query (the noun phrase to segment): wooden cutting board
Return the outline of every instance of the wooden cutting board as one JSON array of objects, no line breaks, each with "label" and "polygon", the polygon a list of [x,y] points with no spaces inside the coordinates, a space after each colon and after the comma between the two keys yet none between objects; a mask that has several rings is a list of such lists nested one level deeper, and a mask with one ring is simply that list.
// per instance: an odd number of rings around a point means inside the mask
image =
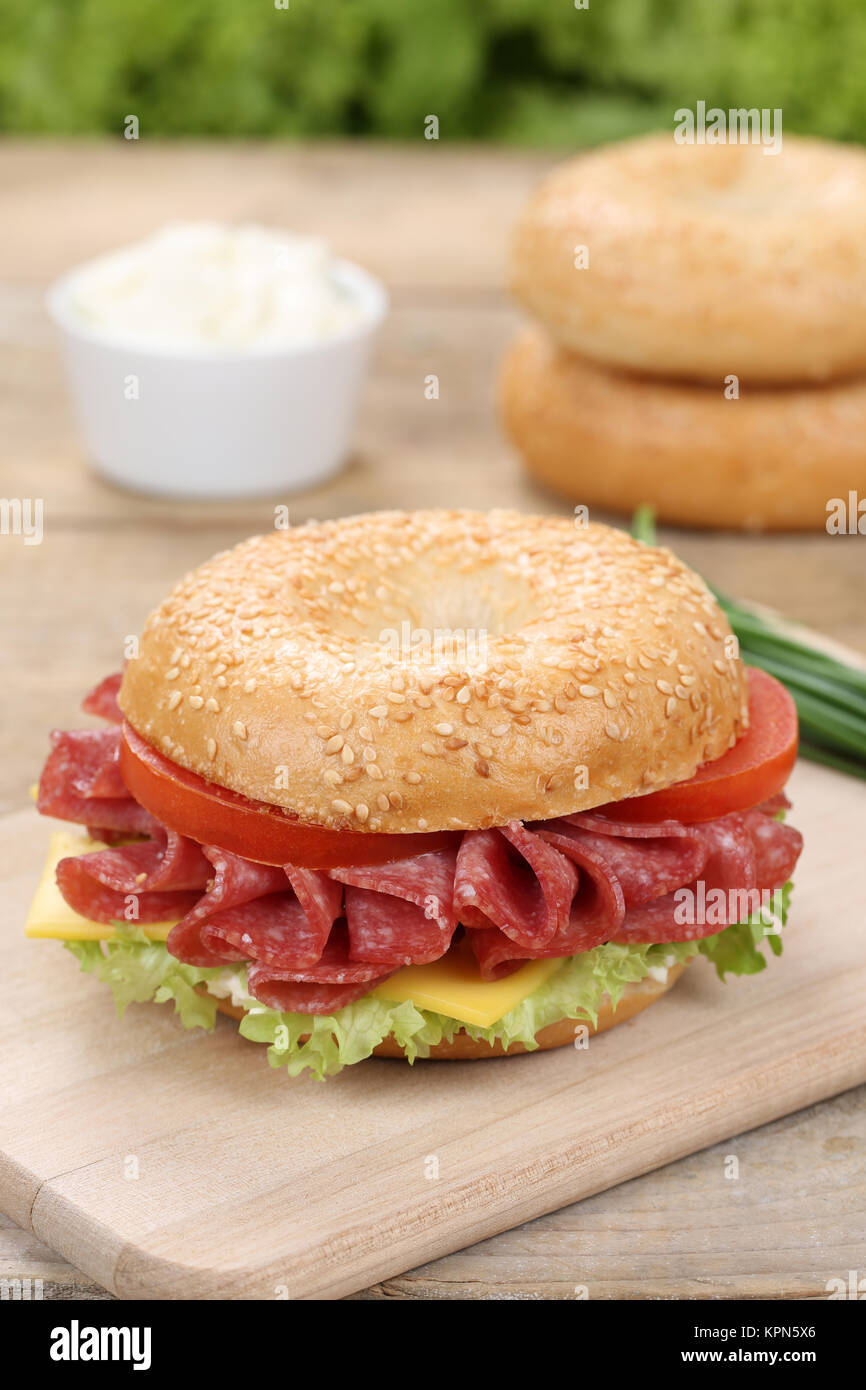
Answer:
[{"label": "wooden cutting board", "polygon": [[224,1018],[213,1036],[185,1033],[166,1006],[134,1006],[118,1022],[107,987],[79,973],[76,961],[55,942],[24,940],[20,927],[46,848],[49,826],[28,810],[0,822],[4,1005],[0,1022],[0,1209],[119,1296],[154,1298],[338,1297],[866,1081],[866,928],[861,887],[866,787],[827,770],[800,763],[792,780],[793,816],[806,838],[783,956],[759,976],[722,984],[700,959],[668,996],[641,1017],[591,1041],[589,1047],[479,1063],[366,1062],[323,1084],[270,1071],[262,1048],[243,1040]]}]

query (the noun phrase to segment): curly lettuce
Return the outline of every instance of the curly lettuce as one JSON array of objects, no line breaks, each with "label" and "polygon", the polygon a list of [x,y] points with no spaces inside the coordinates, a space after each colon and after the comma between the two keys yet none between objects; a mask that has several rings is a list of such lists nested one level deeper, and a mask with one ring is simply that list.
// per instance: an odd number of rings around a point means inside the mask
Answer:
[{"label": "curly lettuce", "polygon": [[[295,1077],[308,1069],[319,1081],[369,1057],[385,1038],[392,1035],[405,1050],[408,1061],[427,1056],[431,1048],[463,1031],[475,1039],[507,1046],[517,1042],[534,1051],[537,1032],[564,1017],[595,1023],[603,997],[608,995],[616,1008],[626,987],[702,953],[713,963],[719,976],[753,974],[767,967],[761,944],[767,940],[774,955],[782,954],[779,927],[787,921],[792,886],[789,882],[774,897],[775,920],[768,923],[758,914],[698,941],[645,945],[606,943],[567,959],[542,985],[489,1027],[477,1027],[417,1007],[410,1001],[395,1003],[369,995],[327,1016],[284,1013],[267,1008],[248,994],[244,969],[202,968],[186,965],[170,955],[163,943],[151,942],[139,931],[127,931],[111,942],[66,942],[84,969],[111,986],[120,1017],[131,1002],[172,1002],[184,1027],[214,1029],[217,996],[228,996],[246,1012],[238,1028],[243,1037],[266,1045],[269,1064]],[[204,983],[213,993],[200,994],[196,987]]]}]

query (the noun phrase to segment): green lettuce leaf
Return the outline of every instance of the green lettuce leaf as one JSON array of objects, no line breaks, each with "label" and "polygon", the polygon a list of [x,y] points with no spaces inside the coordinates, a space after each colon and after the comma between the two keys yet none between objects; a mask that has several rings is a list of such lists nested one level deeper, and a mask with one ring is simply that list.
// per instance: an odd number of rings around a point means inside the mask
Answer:
[{"label": "green lettuce leaf", "polygon": [[370,1056],[378,1044],[392,1034],[412,1061],[428,1055],[431,1048],[462,1030],[475,1039],[508,1046],[517,1042],[534,1051],[537,1032],[564,1017],[595,1024],[603,995],[608,995],[616,1007],[627,985],[641,981],[655,971],[703,954],[714,964],[720,977],[757,973],[767,965],[759,946],[767,939],[774,955],[783,950],[777,926],[786,922],[792,885],[788,883],[774,897],[775,923],[765,924],[758,915],[699,941],[646,945],[607,943],[567,960],[534,992],[488,1028],[464,1025],[446,1016],[418,1009],[409,1001],[395,1003],[369,995],[328,1016],[282,1013],[267,1008],[247,994],[245,971],[187,966],[170,955],[163,943],[149,942],[140,931],[128,931],[112,942],[66,942],[66,946],[79,960],[82,968],[112,986],[119,1016],[131,1002],[172,1001],[184,1027],[214,1028],[217,1000],[197,993],[194,986],[211,980],[246,1011],[238,1030],[247,1039],[266,1044],[269,1064],[295,1077],[307,1069],[320,1080]]},{"label": "green lettuce leaf", "polygon": [[700,952],[715,964],[719,978],[724,979],[726,974],[744,975],[757,973],[766,968],[766,959],[759,947],[766,940],[775,956],[782,955],[782,943],[779,928],[786,923],[793,884],[789,882],[773,894],[772,915],[776,920],[765,921],[759,912],[743,922],[732,926],[699,942]]},{"label": "green lettuce leaf", "polygon": [[79,961],[82,972],[92,973],[111,987],[118,1016],[122,1017],[129,1004],[139,1002],[165,1002],[171,999],[184,1027],[215,1028],[216,1000],[211,996],[197,993],[194,986],[225,974],[220,968],[201,968],[184,964],[171,955],[163,943],[149,941],[142,931],[132,931],[106,943],[70,941],[64,945]]}]

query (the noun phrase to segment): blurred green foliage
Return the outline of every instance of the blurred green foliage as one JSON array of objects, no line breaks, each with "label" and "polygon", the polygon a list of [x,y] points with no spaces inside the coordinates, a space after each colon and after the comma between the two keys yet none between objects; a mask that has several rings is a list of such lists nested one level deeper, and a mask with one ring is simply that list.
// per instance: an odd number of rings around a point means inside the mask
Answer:
[{"label": "blurred green foliage", "polygon": [[137,114],[143,135],[303,136],[345,134],[419,138],[426,114],[439,116],[441,139],[476,138],[568,145],[589,143],[672,124],[674,109],[705,99],[710,105],[783,108],[785,128],[866,141],[866,9],[861,0],[591,0],[583,11],[570,0],[290,0],[287,10],[261,0],[0,0],[0,130],[65,134],[122,131],[124,115]]}]

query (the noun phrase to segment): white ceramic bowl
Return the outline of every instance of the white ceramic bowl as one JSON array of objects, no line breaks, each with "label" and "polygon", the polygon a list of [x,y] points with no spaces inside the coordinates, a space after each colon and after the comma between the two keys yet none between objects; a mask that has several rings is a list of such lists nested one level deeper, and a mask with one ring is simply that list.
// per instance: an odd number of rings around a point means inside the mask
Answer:
[{"label": "white ceramic bowl", "polygon": [[388,309],[387,293],[379,281],[351,262],[335,261],[333,274],[363,309],[358,321],[341,334],[303,346],[254,348],[232,351],[143,346],[84,324],[70,304],[77,277],[90,267],[82,266],[61,277],[48,291],[47,308],[60,333],[71,389],[88,455],[101,473],[114,482],[137,491],[168,496],[223,498],[278,493],[315,484],[338,470],[350,450],[357,407],[374,337]]}]

